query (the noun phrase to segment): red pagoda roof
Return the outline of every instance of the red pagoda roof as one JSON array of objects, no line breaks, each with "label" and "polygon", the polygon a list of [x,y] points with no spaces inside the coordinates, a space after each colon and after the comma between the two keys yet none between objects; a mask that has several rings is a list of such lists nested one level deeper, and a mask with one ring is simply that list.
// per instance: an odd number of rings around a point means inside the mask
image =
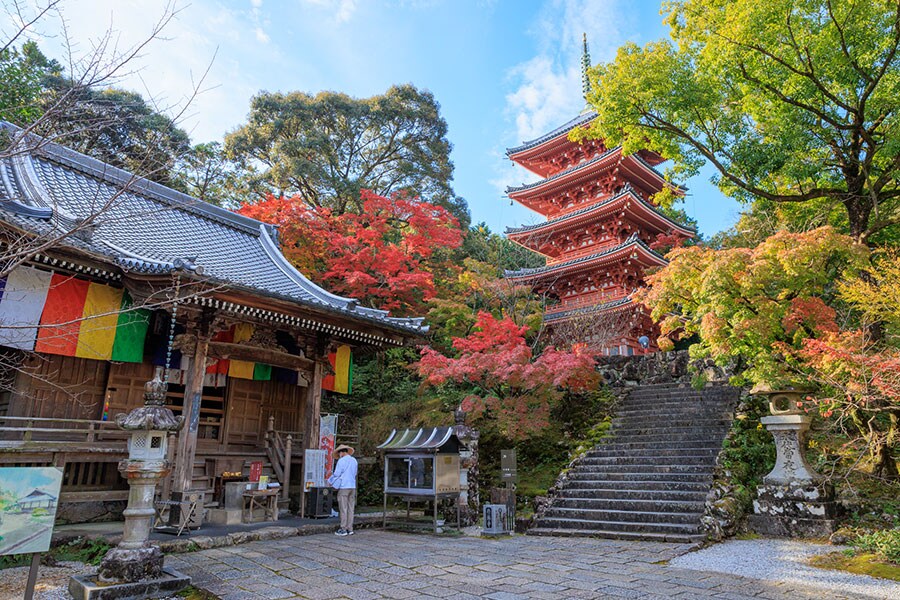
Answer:
[{"label": "red pagoda roof", "polygon": [[581,307],[569,310],[556,312],[547,312],[544,316],[544,322],[547,323],[564,320],[573,317],[586,315],[595,313],[622,309],[631,306],[635,304],[630,295],[625,297],[592,306]]},{"label": "red pagoda roof", "polygon": [[540,279],[549,274],[564,271],[574,271],[586,268],[592,268],[605,263],[613,262],[626,257],[632,251],[637,251],[640,258],[644,259],[648,266],[652,265],[663,266],[669,263],[664,257],[651,249],[634,234],[624,242],[618,245],[610,247],[595,253],[566,261],[555,263],[541,267],[522,269],[515,271],[505,271],[504,277],[526,281],[532,281]]},{"label": "red pagoda roof", "polygon": [[604,212],[616,208],[627,201],[635,201],[638,209],[645,217],[644,222],[656,221],[657,225],[661,222],[671,230],[682,234],[688,237],[693,237],[697,231],[677,223],[658,211],[654,206],[633,192],[631,188],[626,185],[626,189],[615,195],[604,199],[583,208],[537,224],[506,229],[506,235],[513,238],[557,228],[560,223],[575,225],[581,221],[596,217],[598,212]]},{"label": "red pagoda roof", "polygon": [[588,123],[596,117],[596,113],[592,111],[581,114],[559,127],[537,138],[526,142],[516,147],[506,149],[507,156],[514,160],[516,155],[531,149],[536,148],[556,138],[566,135],[577,127]]}]

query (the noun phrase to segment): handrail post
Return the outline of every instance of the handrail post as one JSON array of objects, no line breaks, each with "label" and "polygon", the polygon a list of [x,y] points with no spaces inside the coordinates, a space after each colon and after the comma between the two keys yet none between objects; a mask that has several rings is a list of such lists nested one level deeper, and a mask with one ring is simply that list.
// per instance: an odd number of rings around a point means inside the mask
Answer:
[{"label": "handrail post", "polygon": [[91,421],[89,424],[87,436],[87,442],[93,442],[96,440],[95,431],[95,422]]},{"label": "handrail post", "polygon": [[34,426],[34,420],[28,420],[26,425],[27,431],[24,432],[23,437],[23,441],[32,441],[32,434],[31,430]]},{"label": "handrail post", "polygon": [[285,460],[283,470],[284,477],[283,486],[283,498],[287,500],[289,499],[289,491],[291,468],[292,439],[292,435],[288,434],[285,443]]}]

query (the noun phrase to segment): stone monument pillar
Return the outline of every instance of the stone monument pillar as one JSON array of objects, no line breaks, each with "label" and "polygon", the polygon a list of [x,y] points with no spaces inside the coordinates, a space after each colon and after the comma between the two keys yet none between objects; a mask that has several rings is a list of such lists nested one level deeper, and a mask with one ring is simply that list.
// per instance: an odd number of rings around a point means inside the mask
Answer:
[{"label": "stone monument pillar", "polygon": [[461,520],[464,527],[477,522],[479,511],[479,490],[477,478],[478,472],[478,442],[479,432],[465,425],[465,413],[460,407],[454,411],[455,421],[455,433],[465,446],[460,452],[460,495],[458,501],[460,509]]},{"label": "stone monument pillar", "polygon": [[771,415],[761,419],[762,423],[773,435],[777,453],[776,464],[757,489],[757,498],[754,502],[754,514],[750,518],[751,529],[761,534],[782,537],[825,537],[833,533],[835,512],[834,487],[814,471],[805,459],[805,433],[809,429],[811,418],[798,408],[804,392],[796,389],[775,390],[762,386],[756,386],[751,393],[768,395]]},{"label": "stone monument pillar", "polygon": [[96,576],[75,576],[70,579],[69,592],[76,600],[119,600],[167,597],[189,585],[190,578],[163,566],[164,556],[159,548],[148,541],[155,513],[154,502],[157,483],[170,472],[171,465],[167,462],[166,453],[168,434],[181,428],[184,420],[182,416],[177,417],[165,406],[166,388],[158,370],[154,379],[145,385],[144,405],[115,418],[119,427],[132,433],[128,443],[129,457],[119,463],[119,470],[129,483],[129,495],[127,507],[124,512],[125,522],[122,541],[104,556]]}]

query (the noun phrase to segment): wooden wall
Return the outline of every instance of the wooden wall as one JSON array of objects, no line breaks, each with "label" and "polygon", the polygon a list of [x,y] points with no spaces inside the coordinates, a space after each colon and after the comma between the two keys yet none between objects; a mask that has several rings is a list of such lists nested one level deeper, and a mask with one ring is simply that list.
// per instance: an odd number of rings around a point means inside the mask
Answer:
[{"label": "wooden wall", "polygon": [[18,373],[16,386],[17,392],[12,398],[8,410],[9,416],[24,416],[71,419],[99,419],[102,413],[108,372],[110,366],[108,362],[53,355],[32,355],[25,359],[23,369]]},{"label": "wooden wall", "polygon": [[227,451],[240,451],[244,449],[261,447],[269,416],[274,416],[276,430],[296,432],[302,429],[304,388],[293,385],[271,381],[254,381],[238,379],[229,379],[228,399],[226,404],[225,443]]}]

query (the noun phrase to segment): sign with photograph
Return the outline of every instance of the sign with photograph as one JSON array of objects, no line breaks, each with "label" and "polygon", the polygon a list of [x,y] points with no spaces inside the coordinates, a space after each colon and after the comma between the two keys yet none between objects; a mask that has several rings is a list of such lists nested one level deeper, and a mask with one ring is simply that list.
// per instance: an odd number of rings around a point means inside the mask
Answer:
[{"label": "sign with photograph", "polygon": [[54,467],[0,467],[0,555],[7,555],[45,552],[49,549],[62,481],[62,470]]}]

